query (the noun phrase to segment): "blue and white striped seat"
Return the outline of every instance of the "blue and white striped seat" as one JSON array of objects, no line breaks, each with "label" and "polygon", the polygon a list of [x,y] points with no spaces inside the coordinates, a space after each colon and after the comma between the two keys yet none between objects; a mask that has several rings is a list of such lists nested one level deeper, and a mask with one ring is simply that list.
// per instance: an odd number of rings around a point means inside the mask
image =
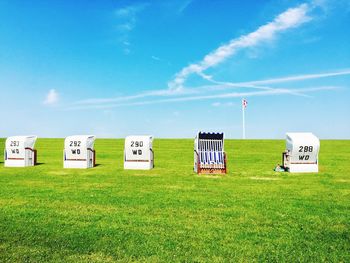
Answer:
[{"label": "blue and white striped seat", "polygon": [[203,133],[199,132],[195,140],[195,171],[199,172],[199,170],[204,169],[226,169],[224,147],[223,133]]}]

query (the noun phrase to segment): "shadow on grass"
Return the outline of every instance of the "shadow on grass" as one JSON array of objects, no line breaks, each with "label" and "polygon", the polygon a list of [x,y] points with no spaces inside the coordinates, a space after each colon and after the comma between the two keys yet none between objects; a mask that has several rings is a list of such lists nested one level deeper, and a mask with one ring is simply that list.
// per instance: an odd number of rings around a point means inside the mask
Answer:
[{"label": "shadow on grass", "polygon": [[35,166],[44,165],[46,163],[36,163]]},{"label": "shadow on grass", "polygon": [[101,164],[95,164],[94,168],[95,167],[101,166]]}]

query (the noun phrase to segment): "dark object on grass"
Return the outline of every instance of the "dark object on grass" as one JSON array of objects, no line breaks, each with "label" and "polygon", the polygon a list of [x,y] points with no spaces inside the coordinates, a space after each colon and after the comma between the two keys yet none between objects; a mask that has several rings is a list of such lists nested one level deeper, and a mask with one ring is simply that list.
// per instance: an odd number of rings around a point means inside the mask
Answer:
[{"label": "dark object on grass", "polygon": [[276,172],[285,172],[286,170],[284,167],[279,164],[274,168],[275,173]]}]

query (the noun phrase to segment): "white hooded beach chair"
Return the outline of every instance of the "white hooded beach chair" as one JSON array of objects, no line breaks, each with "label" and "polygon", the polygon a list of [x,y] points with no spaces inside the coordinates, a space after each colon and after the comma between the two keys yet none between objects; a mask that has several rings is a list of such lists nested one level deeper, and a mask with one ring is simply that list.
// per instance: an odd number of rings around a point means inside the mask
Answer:
[{"label": "white hooded beach chair", "polygon": [[288,171],[292,173],[314,172],[318,172],[318,157],[320,146],[320,141],[316,136],[311,133],[286,133],[286,151],[282,153],[283,167]]},{"label": "white hooded beach chair", "polygon": [[95,166],[96,153],[94,149],[95,135],[75,135],[73,136],[68,136],[65,140],[63,154],[64,168],[91,168]]},{"label": "white hooded beach chair", "polygon": [[34,166],[37,161],[37,152],[34,148],[36,140],[37,140],[37,136],[32,135],[30,136],[16,136],[8,137],[5,143],[4,160],[5,158],[5,167],[19,167]]},{"label": "white hooded beach chair", "polygon": [[154,163],[153,140],[153,136],[147,135],[142,136],[129,136],[125,138],[124,157],[124,169],[145,170],[149,170],[154,167]]}]

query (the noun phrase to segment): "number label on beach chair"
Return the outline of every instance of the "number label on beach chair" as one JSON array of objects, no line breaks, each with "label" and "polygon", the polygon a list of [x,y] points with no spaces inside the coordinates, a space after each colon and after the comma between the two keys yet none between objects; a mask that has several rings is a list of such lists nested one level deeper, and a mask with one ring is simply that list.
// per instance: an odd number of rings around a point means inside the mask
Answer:
[{"label": "number label on beach chair", "polygon": [[5,145],[4,157],[5,159],[5,167],[19,167],[34,166],[36,163],[36,151],[34,148],[37,136],[16,136],[7,138]]},{"label": "number label on beach chair", "polygon": [[288,171],[293,173],[312,172],[318,172],[318,156],[320,145],[320,141],[316,136],[311,133],[287,133],[286,138],[286,150],[283,154],[283,167]]},{"label": "number label on beach chair", "polygon": [[91,168],[95,166],[95,153],[94,146],[95,136],[91,135],[73,135],[75,136],[70,136],[65,139],[64,150],[63,154],[64,164],[64,168]]},{"label": "number label on beach chair", "polygon": [[154,161],[153,144],[153,136],[129,136],[125,138],[124,159],[124,169],[147,170],[152,169],[154,165]]}]

